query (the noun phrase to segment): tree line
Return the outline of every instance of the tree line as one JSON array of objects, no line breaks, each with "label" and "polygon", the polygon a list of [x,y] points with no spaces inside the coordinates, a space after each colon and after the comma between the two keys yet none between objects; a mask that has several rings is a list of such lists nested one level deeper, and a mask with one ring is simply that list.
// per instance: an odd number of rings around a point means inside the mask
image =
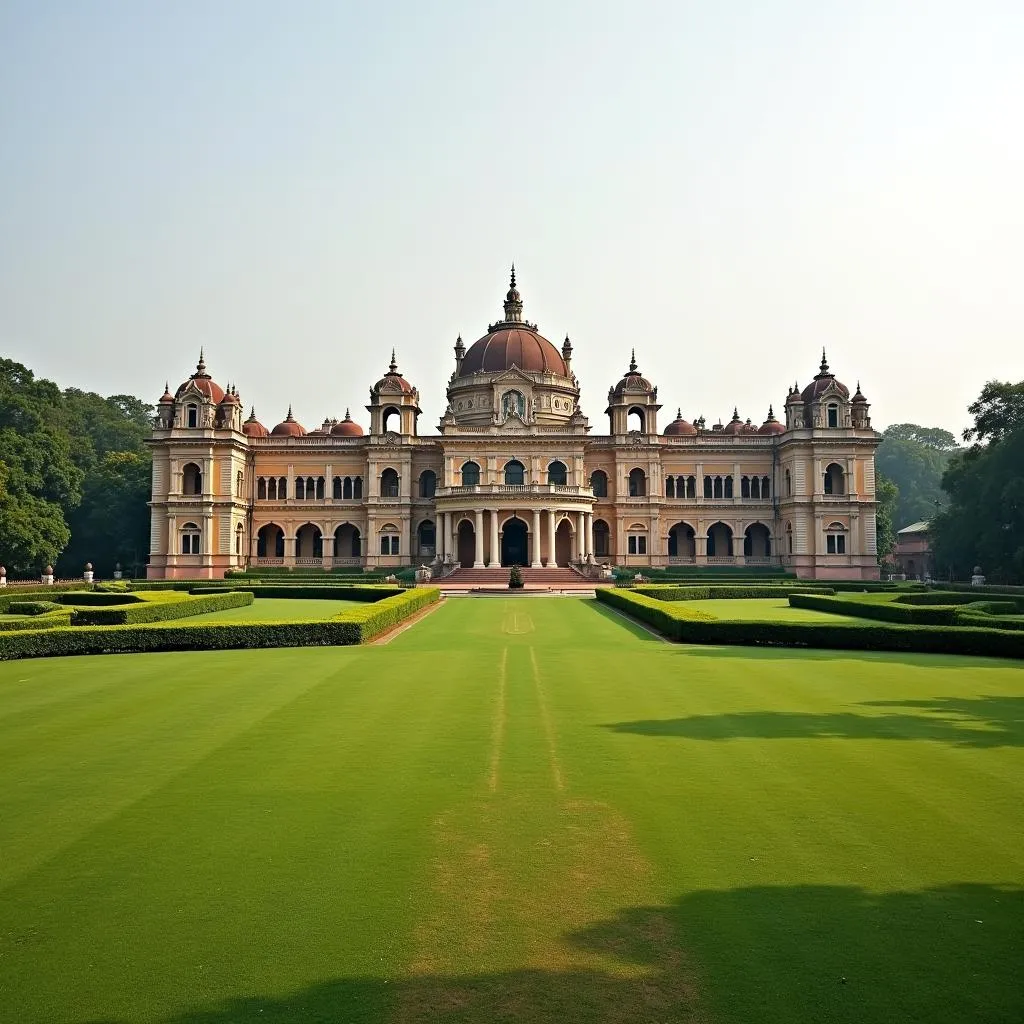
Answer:
[{"label": "tree line", "polygon": [[148,403],[129,395],[103,396],[73,388],[63,390],[13,360],[0,359],[0,560],[11,578],[37,577],[47,565],[53,565],[58,576],[69,578],[81,576],[86,562],[92,562],[98,574],[110,577],[117,562],[134,575],[144,574],[149,547],[149,509],[151,458],[145,443],[151,428],[153,409]]}]

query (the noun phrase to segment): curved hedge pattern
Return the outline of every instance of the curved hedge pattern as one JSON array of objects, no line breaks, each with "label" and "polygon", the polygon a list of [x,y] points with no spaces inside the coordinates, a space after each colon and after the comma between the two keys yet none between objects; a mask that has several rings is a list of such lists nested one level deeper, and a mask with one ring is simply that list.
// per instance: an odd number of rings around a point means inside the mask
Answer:
[{"label": "curved hedge pattern", "polygon": [[254,599],[252,592],[234,592],[203,597],[183,596],[178,601],[173,599],[110,607],[76,609],[71,617],[72,626],[127,625],[168,621],[252,604]]},{"label": "curved hedge pattern", "polygon": [[[953,629],[941,626],[880,623],[814,622],[696,621],[677,605],[659,602],[627,591],[599,588],[596,599],[619,609],[652,626],[670,638],[685,643],[754,646],[776,646],[850,650],[870,650],[972,655],[1024,659],[1024,634],[1001,629],[965,627]],[[828,598],[813,598],[824,601],[835,600]]]},{"label": "curved hedge pattern", "polygon": [[[0,638],[0,660],[71,655],[197,650],[246,649],[283,647],[355,645],[370,640],[407,619],[440,598],[438,587],[401,591],[367,606],[347,609],[334,619],[309,622],[244,623],[160,625],[154,624],[94,626],[27,630]],[[251,597],[251,592],[217,596],[221,597]]]},{"label": "curved hedge pattern", "polygon": [[633,593],[655,598],[662,601],[683,601],[717,599],[755,599],[784,597],[794,593],[834,594],[835,590],[828,585],[783,583],[775,585],[703,585],[699,586],[645,585],[630,588]]}]

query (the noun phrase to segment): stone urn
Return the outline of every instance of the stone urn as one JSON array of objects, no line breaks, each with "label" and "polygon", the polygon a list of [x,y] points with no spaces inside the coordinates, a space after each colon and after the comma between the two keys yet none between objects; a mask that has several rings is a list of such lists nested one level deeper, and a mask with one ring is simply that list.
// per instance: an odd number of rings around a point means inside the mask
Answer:
[{"label": "stone urn", "polygon": [[115,566],[113,577],[116,581],[122,579],[122,572],[120,563],[118,561]]},{"label": "stone urn", "polygon": [[7,572],[5,566],[0,566],[0,587],[7,587]]},{"label": "stone urn", "polygon": [[84,569],[83,580],[86,583],[93,583],[94,577],[93,566],[91,562],[87,562]]},{"label": "stone urn", "polygon": [[986,577],[982,573],[982,569],[980,566],[976,565],[973,570],[973,574],[971,580],[971,586],[985,586]]},{"label": "stone urn", "polygon": [[41,582],[46,585],[53,585],[54,581],[54,572],[52,566],[48,565],[44,570],[41,578]]}]

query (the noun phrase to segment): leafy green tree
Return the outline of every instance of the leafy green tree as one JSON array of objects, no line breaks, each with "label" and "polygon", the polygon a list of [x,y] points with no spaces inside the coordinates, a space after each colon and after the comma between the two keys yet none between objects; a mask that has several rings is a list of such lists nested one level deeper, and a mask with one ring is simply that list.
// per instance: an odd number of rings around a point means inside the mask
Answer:
[{"label": "leafy green tree", "polygon": [[980,565],[985,575],[994,582],[1016,582],[1024,578],[1024,384],[987,383],[978,400],[969,407],[976,423],[963,435],[975,444],[952,459],[942,482],[949,499],[947,506],[932,522],[934,556],[940,571],[949,571],[961,578],[969,576],[974,565]]},{"label": "leafy green tree", "polygon": [[880,562],[888,560],[896,539],[896,529],[894,518],[899,500],[899,491],[896,485],[884,475],[878,474],[876,478],[876,538],[878,558]]},{"label": "leafy green tree", "polygon": [[944,497],[941,481],[952,454],[958,450],[954,435],[940,428],[928,428],[913,424],[896,424],[883,431],[883,440],[876,453],[876,467],[879,473],[893,482],[899,491],[899,500],[893,512],[893,524],[897,530],[917,521],[930,520],[935,514],[937,505]]}]

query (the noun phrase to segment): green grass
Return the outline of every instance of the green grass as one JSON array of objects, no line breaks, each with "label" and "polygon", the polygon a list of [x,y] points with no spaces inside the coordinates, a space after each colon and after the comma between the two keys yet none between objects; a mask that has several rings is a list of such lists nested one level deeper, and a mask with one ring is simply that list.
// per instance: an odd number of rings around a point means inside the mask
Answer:
[{"label": "green grass", "polygon": [[356,601],[277,598],[261,598],[257,597],[252,605],[203,614],[191,617],[190,622],[200,623],[265,621],[314,621],[332,618],[353,606],[364,604]]},{"label": "green grass", "polygon": [[720,599],[702,600],[686,602],[688,607],[709,613],[718,618],[746,621],[833,622],[840,621],[858,621],[849,616],[842,616],[820,611],[790,607],[788,597],[759,599]]},{"label": "green grass", "polygon": [[595,602],[563,599],[452,600],[385,646],[68,658],[0,664],[0,1016],[23,1024],[194,1024],[445,1021],[674,1022],[1019,1022],[1024,1014],[1020,969],[1024,935],[1024,677],[1018,665],[984,659],[666,645]]}]

